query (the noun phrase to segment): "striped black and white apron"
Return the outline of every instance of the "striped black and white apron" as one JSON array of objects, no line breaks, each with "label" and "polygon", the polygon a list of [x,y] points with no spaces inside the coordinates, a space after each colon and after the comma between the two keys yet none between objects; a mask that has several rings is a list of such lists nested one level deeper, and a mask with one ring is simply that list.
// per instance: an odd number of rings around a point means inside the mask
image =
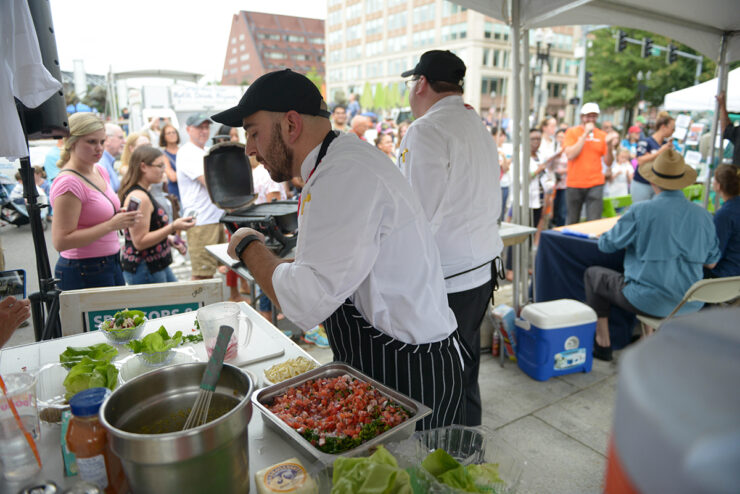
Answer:
[{"label": "striped black and white apron", "polygon": [[[416,345],[404,343],[378,330],[365,320],[349,298],[323,323],[335,360],[344,362],[386,385],[429,406],[434,412],[416,424],[418,429],[429,429],[461,422],[463,415],[463,375],[461,351],[465,351],[455,330],[447,339],[438,342]],[[310,177],[321,162],[332,140],[338,136],[331,130],[324,139]]]}]

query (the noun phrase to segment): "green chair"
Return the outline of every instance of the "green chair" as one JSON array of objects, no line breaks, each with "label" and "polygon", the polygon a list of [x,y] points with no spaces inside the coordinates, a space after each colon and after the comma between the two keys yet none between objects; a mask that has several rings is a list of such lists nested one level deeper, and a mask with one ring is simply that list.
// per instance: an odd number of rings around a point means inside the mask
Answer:
[{"label": "green chair", "polygon": [[620,209],[628,207],[632,204],[632,198],[630,194],[625,196],[611,197],[607,198],[603,198],[603,204],[602,217],[604,218],[613,217],[617,216],[617,209]]},{"label": "green chair", "polygon": [[704,188],[702,184],[696,184],[685,187],[683,190],[684,195],[688,200],[692,202],[696,200],[702,201],[702,199]]}]

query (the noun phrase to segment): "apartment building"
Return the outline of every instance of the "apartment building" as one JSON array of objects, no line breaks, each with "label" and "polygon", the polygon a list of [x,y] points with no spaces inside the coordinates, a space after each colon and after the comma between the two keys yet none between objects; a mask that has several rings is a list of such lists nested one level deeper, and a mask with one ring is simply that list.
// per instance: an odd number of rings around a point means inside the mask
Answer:
[{"label": "apartment building", "polygon": [[[385,86],[394,83],[400,92],[405,90],[400,77],[401,72],[414,66],[423,52],[432,49],[449,49],[458,55],[467,65],[464,100],[485,115],[491,109],[510,113],[511,55],[509,27],[499,21],[446,0],[328,0],[326,27],[326,74],[327,96],[331,102],[354,93],[361,93],[367,80],[373,88],[379,83]],[[568,100],[576,94],[578,63],[572,54],[581,30],[576,27],[554,27],[547,35],[551,42],[549,67],[546,63],[543,70],[542,90],[547,91],[548,97],[543,99],[547,113],[565,116]],[[535,53],[535,31],[530,32],[532,67],[538,67]]]},{"label": "apartment building", "polygon": [[325,73],[325,33],[324,20],[245,11],[241,11],[233,16],[225,58],[221,84],[236,85],[250,83],[266,72],[287,68],[306,74],[313,70],[322,78]]}]

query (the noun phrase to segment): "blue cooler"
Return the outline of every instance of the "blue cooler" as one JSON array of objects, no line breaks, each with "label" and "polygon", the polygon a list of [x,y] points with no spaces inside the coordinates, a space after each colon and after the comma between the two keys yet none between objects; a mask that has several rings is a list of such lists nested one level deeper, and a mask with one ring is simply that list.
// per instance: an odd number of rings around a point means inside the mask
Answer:
[{"label": "blue cooler", "polygon": [[585,304],[575,300],[564,299],[531,304],[524,307],[520,317],[516,319],[516,357],[520,369],[536,380],[545,381],[551,377],[578,372],[590,372],[592,365],[592,353],[597,317],[593,309]]}]

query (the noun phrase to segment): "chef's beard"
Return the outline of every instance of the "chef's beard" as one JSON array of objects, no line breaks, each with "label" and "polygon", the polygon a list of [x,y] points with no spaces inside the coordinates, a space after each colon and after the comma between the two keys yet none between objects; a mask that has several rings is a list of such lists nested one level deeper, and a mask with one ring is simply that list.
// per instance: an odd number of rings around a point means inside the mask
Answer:
[{"label": "chef's beard", "polygon": [[281,126],[277,122],[273,127],[271,138],[268,148],[264,158],[258,156],[257,159],[263,162],[273,181],[278,182],[283,182],[293,179],[292,165],[293,161],[293,151],[288,148],[281,135]]}]

